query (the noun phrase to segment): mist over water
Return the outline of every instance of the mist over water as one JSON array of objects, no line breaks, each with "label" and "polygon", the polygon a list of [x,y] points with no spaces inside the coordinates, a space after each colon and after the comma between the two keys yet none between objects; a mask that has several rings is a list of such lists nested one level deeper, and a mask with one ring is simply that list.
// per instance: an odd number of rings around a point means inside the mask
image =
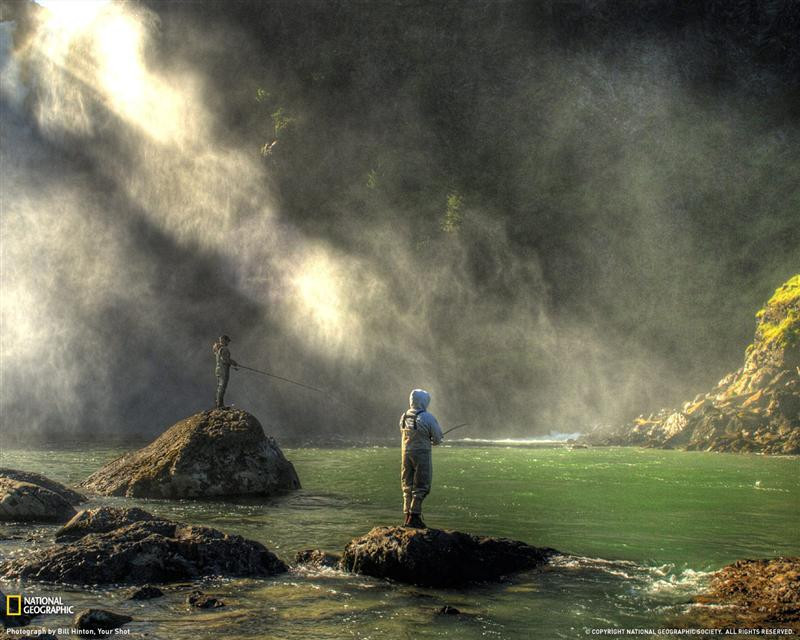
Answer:
[{"label": "mist over water", "polygon": [[[298,193],[330,189],[331,211],[314,214],[280,183],[283,147],[304,144],[301,135],[279,139],[273,157],[261,157],[255,126],[252,140],[241,133],[261,117],[256,88],[278,86],[276,70],[258,70],[259,43],[236,13],[182,13],[173,6],[129,2],[86,5],[84,12],[51,11],[19,2],[2,26],[2,303],[0,429],[7,438],[71,436],[94,433],[151,434],[211,404],[214,384],[211,343],[221,332],[233,336],[232,353],[237,361],[330,390],[339,402],[244,372],[234,373],[227,400],[252,412],[277,435],[379,437],[392,432],[411,387],[430,389],[433,410],[445,426],[467,420],[476,427],[458,437],[527,437],[583,431],[595,423],[616,421],[703,390],[738,362],[752,328],[751,313],[800,264],[791,212],[799,207],[797,120],[757,118],[765,102],[736,87],[699,99],[679,70],[681,43],[642,39],[627,47],[625,64],[590,49],[567,54],[548,43],[545,24],[531,30],[540,39],[503,59],[509,77],[475,93],[473,128],[462,133],[508,151],[503,164],[490,154],[486,173],[501,175],[493,198],[464,195],[455,229],[445,231],[439,218],[415,219],[379,188],[392,169],[379,163],[365,195],[353,196],[363,208],[339,208],[341,194],[310,176],[317,148],[308,145],[308,176],[297,166]],[[419,113],[419,140],[408,141],[418,162],[397,162],[422,185],[476,158],[441,158],[448,145],[424,114],[424,97],[409,85],[401,94]],[[368,124],[386,106],[377,93],[372,108],[365,89],[365,112],[346,116],[331,137],[328,163],[348,165],[377,145]],[[380,61],[365,61],[353,50],[353,65],[382,82]],[[731,207],[731,216],[706,221],[697,214],[710,204]],[[312,126],[313,109],[297,107],[296,130]],[[381,26],[378,16],[366,12],[364,24]],[[312,17],[300,37],[321,27]],[[442,86],[460,81],[442,71]],[[769,86],[768,73],[748,75]],[[268,5],[291,13],[291,2]],[[446,200],[430,206],[443,213]]]}]

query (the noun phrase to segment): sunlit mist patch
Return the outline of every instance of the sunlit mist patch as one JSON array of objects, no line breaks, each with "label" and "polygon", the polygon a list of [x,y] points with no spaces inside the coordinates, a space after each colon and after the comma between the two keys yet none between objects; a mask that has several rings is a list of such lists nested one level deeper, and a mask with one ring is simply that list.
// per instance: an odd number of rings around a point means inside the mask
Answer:
[{"label": "sunlit mist patch", "polygon": [[189,141],[187,122],[200,116],[169,78],[152,72],[146,63],[144,53],[148,44],[149,14],[132,10],[125,4],[100,1],[52,1],[39,3],[46,10],[39,12],[37,29],[29,45],[50,67],[51,99],[59,104],[48,124],[82,132],[90,131],[91,114],[87,114],[87,92],[99,99],[119,117],[159,143],[185,143]]}]

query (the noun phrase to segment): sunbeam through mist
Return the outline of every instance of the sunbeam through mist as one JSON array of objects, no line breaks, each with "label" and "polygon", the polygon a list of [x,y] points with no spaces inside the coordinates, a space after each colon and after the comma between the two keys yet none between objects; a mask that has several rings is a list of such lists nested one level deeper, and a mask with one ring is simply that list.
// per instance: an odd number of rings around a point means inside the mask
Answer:
[{"label": "sunbeam through mist", "polygon": [[[471,421],[475,437],[501,438],[586,430],[596,423],[617,421],[707,385],[736,361],[753,326],[747,315],[797,264],[791,211],[800,204],[796,185],[798,125],[785,119],[754,123],[754,97],[730,101],[724,89],[701,96],[680,67],[680,51],[653,36],[627,44],[628,66],[619,65],[609,50],[556,43],[559,24],[514,4],[465,8],[451,42],[427,22],[424,2],[399,17],[409,25],[401,56],[385,36],[400,9],[367,9],[353,18],[364,47],[341,56],[343,34],[326,31],[326,13],[345,6],[278,2],[193,10],[188,2],[18,2],[2,24],[2,336],[0,430],[9,437],[39,437],[85,433],[149,434],[213,402],[212,342],[221,332],[231,334],[235,359],[328,389],[341,403],[240,373],[232,380],[229,399],[257,415],[277,433],[309,438],[332,434],[363,437],[391,435],[410,388],[427,387],[442,422]],[[496,47],[460,47],[465,32]]]}]

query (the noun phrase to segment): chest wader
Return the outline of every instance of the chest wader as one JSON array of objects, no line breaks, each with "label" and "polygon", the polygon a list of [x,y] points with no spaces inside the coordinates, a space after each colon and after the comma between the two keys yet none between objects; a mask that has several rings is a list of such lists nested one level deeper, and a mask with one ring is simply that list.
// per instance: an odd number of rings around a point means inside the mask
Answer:
[{"label": "chest wader", "polygon": [[432,478],[432,459],[430,435],[426,429],[418,424],[417,417],[423,411],[412,409],[406,412],[403,418],[401,430],[402,434],[402,449],[401,482],[404,500],[403,507],[406,518],[406,525],[416,515],[415,521],[421,522],[422,504],[424,498],[430,493]]}]

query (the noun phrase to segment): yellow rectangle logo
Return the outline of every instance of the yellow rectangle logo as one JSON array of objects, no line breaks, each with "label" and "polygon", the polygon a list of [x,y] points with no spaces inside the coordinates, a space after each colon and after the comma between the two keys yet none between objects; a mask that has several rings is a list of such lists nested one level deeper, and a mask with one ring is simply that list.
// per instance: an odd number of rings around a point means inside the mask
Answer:
[{"label": "yellow rectangle logo", "polygon": [[[6,595],[6,616],[20,616],[22,612],[22,595]],[[16,612],[12,607],[12,602],[16,602]]]}]

